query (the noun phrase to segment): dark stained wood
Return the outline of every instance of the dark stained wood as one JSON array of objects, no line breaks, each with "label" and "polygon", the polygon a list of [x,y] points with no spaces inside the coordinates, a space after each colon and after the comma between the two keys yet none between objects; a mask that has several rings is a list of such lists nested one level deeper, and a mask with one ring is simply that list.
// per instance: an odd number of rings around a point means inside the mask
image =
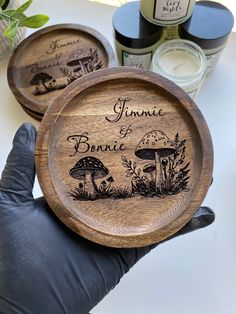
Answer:
[{"label": "dark stained wood", "polygon": [[28,108],[22,105],[21,104],[22,109],[30,116],[38,121],[41,121],[43,117],[43,114],[41,114],[31,110]]},{"label": "dark stained wood", "polygon": [[59,24],[41,29],[25,39],[17,48],[10,59],[8,66],[8,83],[17,100],[31,111],[43,114],[54,99],[61,94],[64,88],[80,77],[90,72],[115,65],[115,60],[114,53],[109,43],[106,38],[95,30],[83,25],[71,24]]},{"label": "dark stained wood", "polygon": [[210,134],[205,120],[198,108],[188,95],[172,82],[152,72],[122,67],[122,68],[103,69],[85,76],[68,86],[49,108],[41,123],[38,134],[35,153],[36,161],[36,168],[40,185],[47,201],[54,212],[66,225],[82,236],[100,244],[116,247],[139,247],[160,241],[172,235],[190,220],[193,214],[202,203],[211,183],[213,164],[213,150]]}]

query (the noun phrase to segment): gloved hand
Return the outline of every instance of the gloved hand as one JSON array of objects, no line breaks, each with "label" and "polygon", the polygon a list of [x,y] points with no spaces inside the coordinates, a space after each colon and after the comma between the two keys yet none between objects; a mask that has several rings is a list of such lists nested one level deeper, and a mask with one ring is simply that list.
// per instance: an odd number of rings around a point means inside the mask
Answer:
[{"label": "gloved hand", "polygon": [[[58,314],[62,313],[75,314],[87,314],[119,281],[124,274],[142,257],[156,245],[134,249],[118,249],[101,246],[84,239],[74,233],[58,220],[52,212],[43,198],[34,199],[32,193],[35,176],[34,151],[36,132],[35,128],[29,124],[24,124],[16,133],[13,143],[13,147],[9,155],[0,183],[0,313],[7,314]],[[206,226],[213,222],[214,214],[208,207],[201,207],[186,226],[174,236],[180,235]]]}]

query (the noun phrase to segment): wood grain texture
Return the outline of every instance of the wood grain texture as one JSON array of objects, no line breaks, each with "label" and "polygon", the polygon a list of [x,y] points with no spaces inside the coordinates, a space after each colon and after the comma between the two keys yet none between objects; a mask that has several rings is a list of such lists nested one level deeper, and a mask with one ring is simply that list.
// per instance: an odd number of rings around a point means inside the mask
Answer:
[{"label": "wood grain texture", "polygon": [[34,33],[25,39],[17,48],[10,59],[8,66],[8,83],[17,100],[30,110],[43,114],[54,99],[61,94],[64,88],[80,77],[90,72],[115,65],[115,60],[114,53],[109,43],[106,38],[95,30],[83,25],[71,24],[59,24],[44,28]]},{"label": "wood grain texture", "polygon": [[67,225],[82,236],[100,244],[116,247],[138,247],[161,241],[173,234],[189,221],[196,210],[202,203],[211,182],[213,165],[213,151],[211,139],[207,125],[201,113],[188,95],[172,82],[152,72],[123,67],[100,70],[89,74],[79,79],[68,86],[49,108],[41,123],[38,134],[35,154],[38,179],[47,202],[58,217]]}]

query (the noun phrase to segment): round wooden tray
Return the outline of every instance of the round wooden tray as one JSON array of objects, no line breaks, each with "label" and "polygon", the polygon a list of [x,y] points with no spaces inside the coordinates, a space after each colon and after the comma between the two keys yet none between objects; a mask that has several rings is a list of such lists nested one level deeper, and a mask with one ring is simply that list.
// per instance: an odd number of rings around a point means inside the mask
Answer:
[{"label": "round wooden tray", "polygon": [[17,100],[31,111],[36,112],[42,115],[55,98],[62,93],[63,89],[73,82],[73,81],[87,73],[115,65],[115,60],[114,53],[108,41],[97,31],[86,26],[74,24],[59,24],[44,28],[34,33],[21,42],[10,59],[8,66],[8,83]]},{"label": "round wooden tray", "polygon": [[36,169],[41,187],[47,201],[52,209],[62,221],[80,235],[100,244],[117,247],[139,247],[160,241],[173,234],[189,221],[195,211],[202,203],[212,179],[213,153],[211,138],[204,118],[192,100],[178,86],[166,79],[152,72],[123,67],[100,70],[87,75],[71,84],[50,106],[41,123],[38,134],[36,146]]}]

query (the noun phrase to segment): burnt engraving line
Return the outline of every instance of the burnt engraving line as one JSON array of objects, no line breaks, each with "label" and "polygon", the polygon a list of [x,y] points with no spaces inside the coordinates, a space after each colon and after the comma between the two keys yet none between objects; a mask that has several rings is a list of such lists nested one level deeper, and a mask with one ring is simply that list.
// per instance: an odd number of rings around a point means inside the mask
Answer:
[{"label": "burnt engraving line", "polygon": [[123,118],[136,117],[152,117],[150,116],[157,117],[161,117],[165,115],[165,113],[162,108],[158,108],[155,106],[150,110],[143,109],[139,109],[135,110],[129,108],[128,104],[132,99],[129,97],[119,97],[116,103],[114,104],[113,109],[114,115],[105,117],[105,120],[111,123],[115,123],[119,121],[119,120]]},{"label": "burnt engraving line", "polygon": [[90,48],[86,56],[81,56],[80,58],[72,60],[66,63],[65,67],[58,67],[62,75],[62,77],[58,79],[53,78],[52,76],[45,72],[40,72],[34,75],[30,82],[30,86],[36,86],[32,93],[35,96],[39,96],[57,90],[63,89],[77,79],[82,76],[88,73],[95,71],[99,69],[103,66],[103,62],[99,57],[97,49]]},{"label": "burnt engraving line", "polygon": [[122,139],[126,137],[131,134],[133,130],[132,130],[131,126],[133,125],[124,125],[126,126],[121,126],[120,131],[121,132],[119,132],[121,136],[120,135],[121,139]]},{"label": "burnt engraving line", "polygon": [[172,142],[167,135],[162,131],[156,129],[145,134],[137,146],[135,152],[136,157],[141,158],[139,159],[150,161],[142,169],[137,167],[137,162],[128,159],[124,156],[121,156],[123,166],[126,168],[126,177],[131,177],[132,192],[139,195],[150,197],[164,197],[168,195],[174,195],[184,191],[188,191],[188,182],[190,178],[189,174],[190,170],[189,168],[190,162],[185,164],[186,139],[181,140],[178,133],[176,135]]},{"label": "burnt engraving line", "polygon": [[[68,193],[75,200],[88,200],[93,201],[97,199],[105,199],[109,198],[118,199],[123,199],[137,196],[148,197],[165,197],[169,195],[175,195],[179,193],[188,191],[188,184],[190,177],[190,162],[185,162],[186,139],[181,139],[177,132],[172,141],[162,130],[153,130],[146,133],[139,142],[134,152],[136,157],[147,162],[141,169],[137,161],[130,160],[122,154],[121,158],[122,164],[125,169],[125,174],[126,178],[130,178],[130,185],[127,187],[114,186],[115,178],[111,176],[110,172],[100,159],[92,156],[87,156],[78,160],[74,167],[69,170],[69,175],[73,178],[81,181],[78,186]],[[74,143],[75,152],[69,156],[73,157],[78,152],[80,144],[81,137],[78,139],[77,135],[67,136],[67,140]],[[88,139],[88,133],[84,131],[84,135]],[[90,152],[99,152],[90,150]]]},{"label": "burnt engraving line", "polygon": [[[81,181],[78,186],[68,193],[74,200],[93,201],[97,199],[103,199],[112,198],[114,199],[132,197],[131,189],[125,188],[113,187],[114,179],[110,174],[109,176],[109,171],[102,162],[102,161],[95,157],[88,156],[81,159],[76,163],[74,167],[70,169],[69,174],[73,178]],[[103,179],[100,184],[94,182],[99,179]]]}]

